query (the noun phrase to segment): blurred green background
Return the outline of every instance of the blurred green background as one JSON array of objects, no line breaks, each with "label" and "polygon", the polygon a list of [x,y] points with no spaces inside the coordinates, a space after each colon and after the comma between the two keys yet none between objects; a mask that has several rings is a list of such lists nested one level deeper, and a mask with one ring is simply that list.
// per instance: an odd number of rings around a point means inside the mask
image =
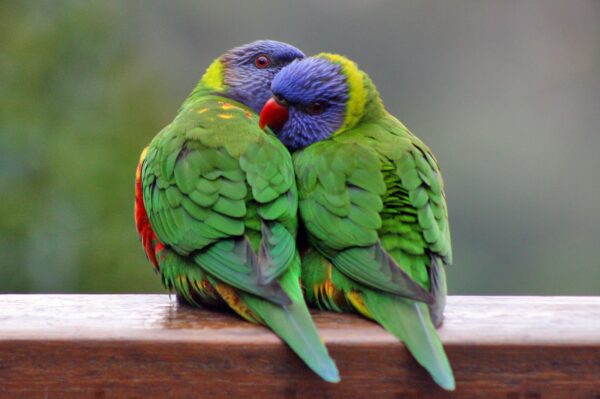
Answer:
[{"label": "blurred green background", "polygon": [[456,262],[448,271],[451,294],[600,294],[600,1],[382,1],[218,1],[0,1],[0,7],[0,292],[144,292],[163,291],[139,244],[133,224],[133,180],[139,152],[171,118],[212,59],[227,49],[262,37],[288,41],[310,54],[325,50],[343,53],[357,61],[377,83],[388,108],[431,147],[440,160],[446,181]]}]

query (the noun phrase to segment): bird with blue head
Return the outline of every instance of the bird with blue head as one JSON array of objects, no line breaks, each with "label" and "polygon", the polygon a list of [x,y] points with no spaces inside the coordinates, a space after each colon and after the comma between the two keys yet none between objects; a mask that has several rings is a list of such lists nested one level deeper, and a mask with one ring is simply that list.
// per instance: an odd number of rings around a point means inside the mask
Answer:
[{"label": "bird with blue head", "polygon": [[310,248],[302,258],[302,280],[308,302],[323,309],[340,312],[356,312],[377,322],[403,342],[415,358],[443,389],[455,390],[455,381],[451,367],[436,330],[442,323],[446,297],[445,266],[452,262],[452,254],[446,200],[440,169],[430,149],[387,111],[373,82],[355,63],[343,56],[326,53],[290,63],[271,82],[272,97],[261,110],[260,127],[270,126],[285,145],[292,151],[299,193],[300,219],[306,231]]},{"label": "bird with blue head", "polygon": [[300,285],[300,257],[295,244],[297,229],[297,191],[292,160],[288,151],[276,137],[258,128],[258,112],[269,98],[272,80],[281,69],[295,60],[304,58],[304,54],[291,45],[269,40],[261,40],[229,50],[211,64],[172,122],[159,132],[143,152],[137,169],[135,213],[137,229],[147,256],[167,288],[176,292],[180,300],[193,306],[229,309],[248,321],[265,325],[273,330],[316,373],[327,382],[339,382],[339,373],[316,329],[304,300]]},{"label": "bird with blue head", "polygon": [[226,97],[243,104],[258,113],[271,95],[270,88],[272,80],[283,67],[298,59],[302,59],[306,56],[298,49],[286,43],[272,40],[259,40],[229,50],[213,61],[188,100],[192,100],[196,94],[205,95],[211,93]]}]

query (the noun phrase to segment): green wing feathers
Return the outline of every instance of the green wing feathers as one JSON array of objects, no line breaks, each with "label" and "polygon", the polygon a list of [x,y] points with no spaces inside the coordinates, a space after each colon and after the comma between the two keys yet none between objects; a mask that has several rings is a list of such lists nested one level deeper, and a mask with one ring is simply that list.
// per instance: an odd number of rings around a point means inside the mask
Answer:
[{"label": "green wing feathers", "polygon": [[[185,254],[204,248],[220,239],[243,235],[245,228],[244,219],[246,207],[247,187],[243,171],[232,164],[233,158],[222,148],[212,148],[195,141],[184,141],[177,137],[168,143],[177,142],[181,145],[167,152],[162,146],[155,149],[151,145],[145,165],[153,165],[143,174],[144,182],[144,199],[153,228],[164,243],[169,245],[180,253]],[[156,163],[150,160],[157,159]]]},{"label": "green wing feathers", "polygon": [[384,202],[387,187],[380,158],[375,151],[359,143],[343,142],[332,140],[314,144],[297,155],[295,159],[295,165],[300,187],[300,208],[302,220],[310,234],[311,244],[332,261],[337,268],[351,278],[374,288],[416,300],[431,302],[432,298],[426,289],[426,281],[415,281],[380,244],[379,232],[383,226],[382,215],[385,211]]},{"label": "green wing feathers", "polygon": [[[197,107],[190,106],[182,111],[185,117],[180,116],[151,143],[143,168],[144,200],[151,223],[161,241],[183,256],[193,255],[197,263],[212,275],[233,286],[282,304],[282,292],[274,281],[289,265],[296,251],[293,241],[295,236],[297,200],[293,170],[289,154],[279,142],[258,129],[253,118],[249,118],[246,110],[218,100],[200,102]],[[236,136],[230,136],[230,131],[237,132]],[[217,117],[222,119],[216,124]]]},{"label": "green wing feathers", "polygon": [[[234,287],[280,305],[288,305],[292,302],[276,280],[271,280],[265,283],[261,276],[261,266],[259,260],[246,237],[238,238],[222,239],[204,250],[197,253],[193,258],[200,267],[218,279]],[[289,263],[283,266],[285,270],[289,267]]]},{"label": "green wing feathers", "polygon": [[295,166],[299,187],[300,208],[303,222],[315,241],[322,243],[322,250],[332,253],[353,246],[361,246],[374,245],[378,240],[377,231],[381,226],[381,218],[379,214],[383,207],[381,197],[385,191],[385,185],[379,170],[379,162],[375,153],[371,151],[364,151],[363,147],[357,144],[339,144],[336,142],[324,141],[312,145],[304,150],[295,154]]},{"label": "green wing feathers", "polygon": [[452,262],[452,256],[448,214],[442,179],[435,160],[427,147],[416,140],[409,150],[394,163],[396,173],[388,173],[389,185],[399,192],[395,199],[402,199],[404,203],[399,206],[390,200],[387,209],[402,209],[406,220],[407,224],[416,223],[418,227],[414,226],[410,232],[420,231],[421,242],[405,233],[406,241],[403,250],[419,254],[426,251],[435,254],[440,257],[448,264]]},{"label": "green wing feathers", "polygon": [[340,252],[332,258],[333,264],[341,271],[350,276],[357,281],[366,285],[389,293],[409,298],[428,303],[433,303],[434,299],[432,295],[399,266],[396,262],[382,247],[379,241],[375,245],[367,247],[352,247]]}]

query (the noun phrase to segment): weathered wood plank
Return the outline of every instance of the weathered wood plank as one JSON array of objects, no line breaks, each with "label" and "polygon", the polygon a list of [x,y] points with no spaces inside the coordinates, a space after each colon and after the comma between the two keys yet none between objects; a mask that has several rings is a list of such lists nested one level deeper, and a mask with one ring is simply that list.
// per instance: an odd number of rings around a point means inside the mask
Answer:
[{"label": "weathered wood plank", "polygon": [[449,297],[445,324],[439,331],[456,374],[458,390],[448,394],[437,388],[396,340],[375,324],[354,316],[315,312],[315,318],[321,334],[340,368],[342,383],[335,385],[324,383],[311,373],[291,351],[266,329],[243,322],[234,316],[180,306],[166,295],[0,295],[0,398],[120,398],[183,397],[239,398],[244,397],[313,397],[344,398],[369,396],[375,398],[600,398],[600,297]]}]

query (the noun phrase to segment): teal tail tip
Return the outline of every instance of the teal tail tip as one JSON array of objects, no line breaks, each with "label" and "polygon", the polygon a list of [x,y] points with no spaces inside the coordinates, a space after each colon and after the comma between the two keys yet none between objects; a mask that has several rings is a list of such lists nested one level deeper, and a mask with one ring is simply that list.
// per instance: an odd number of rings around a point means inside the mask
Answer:
[{"label": "teal tail tip", "polygon": [[454,376],[451,374],[447,376],[443,376],[442,378],[434,378],[434,381],[443,389],[447,391],[455,391],[456,387]]},{"label": "teal tail tip", "polygon": [[329,366],[315,371],[321,378],[327,382],[332,383],[339,383],[341,380],[338,369],[333,361],[332,360],[332,364]]}]

